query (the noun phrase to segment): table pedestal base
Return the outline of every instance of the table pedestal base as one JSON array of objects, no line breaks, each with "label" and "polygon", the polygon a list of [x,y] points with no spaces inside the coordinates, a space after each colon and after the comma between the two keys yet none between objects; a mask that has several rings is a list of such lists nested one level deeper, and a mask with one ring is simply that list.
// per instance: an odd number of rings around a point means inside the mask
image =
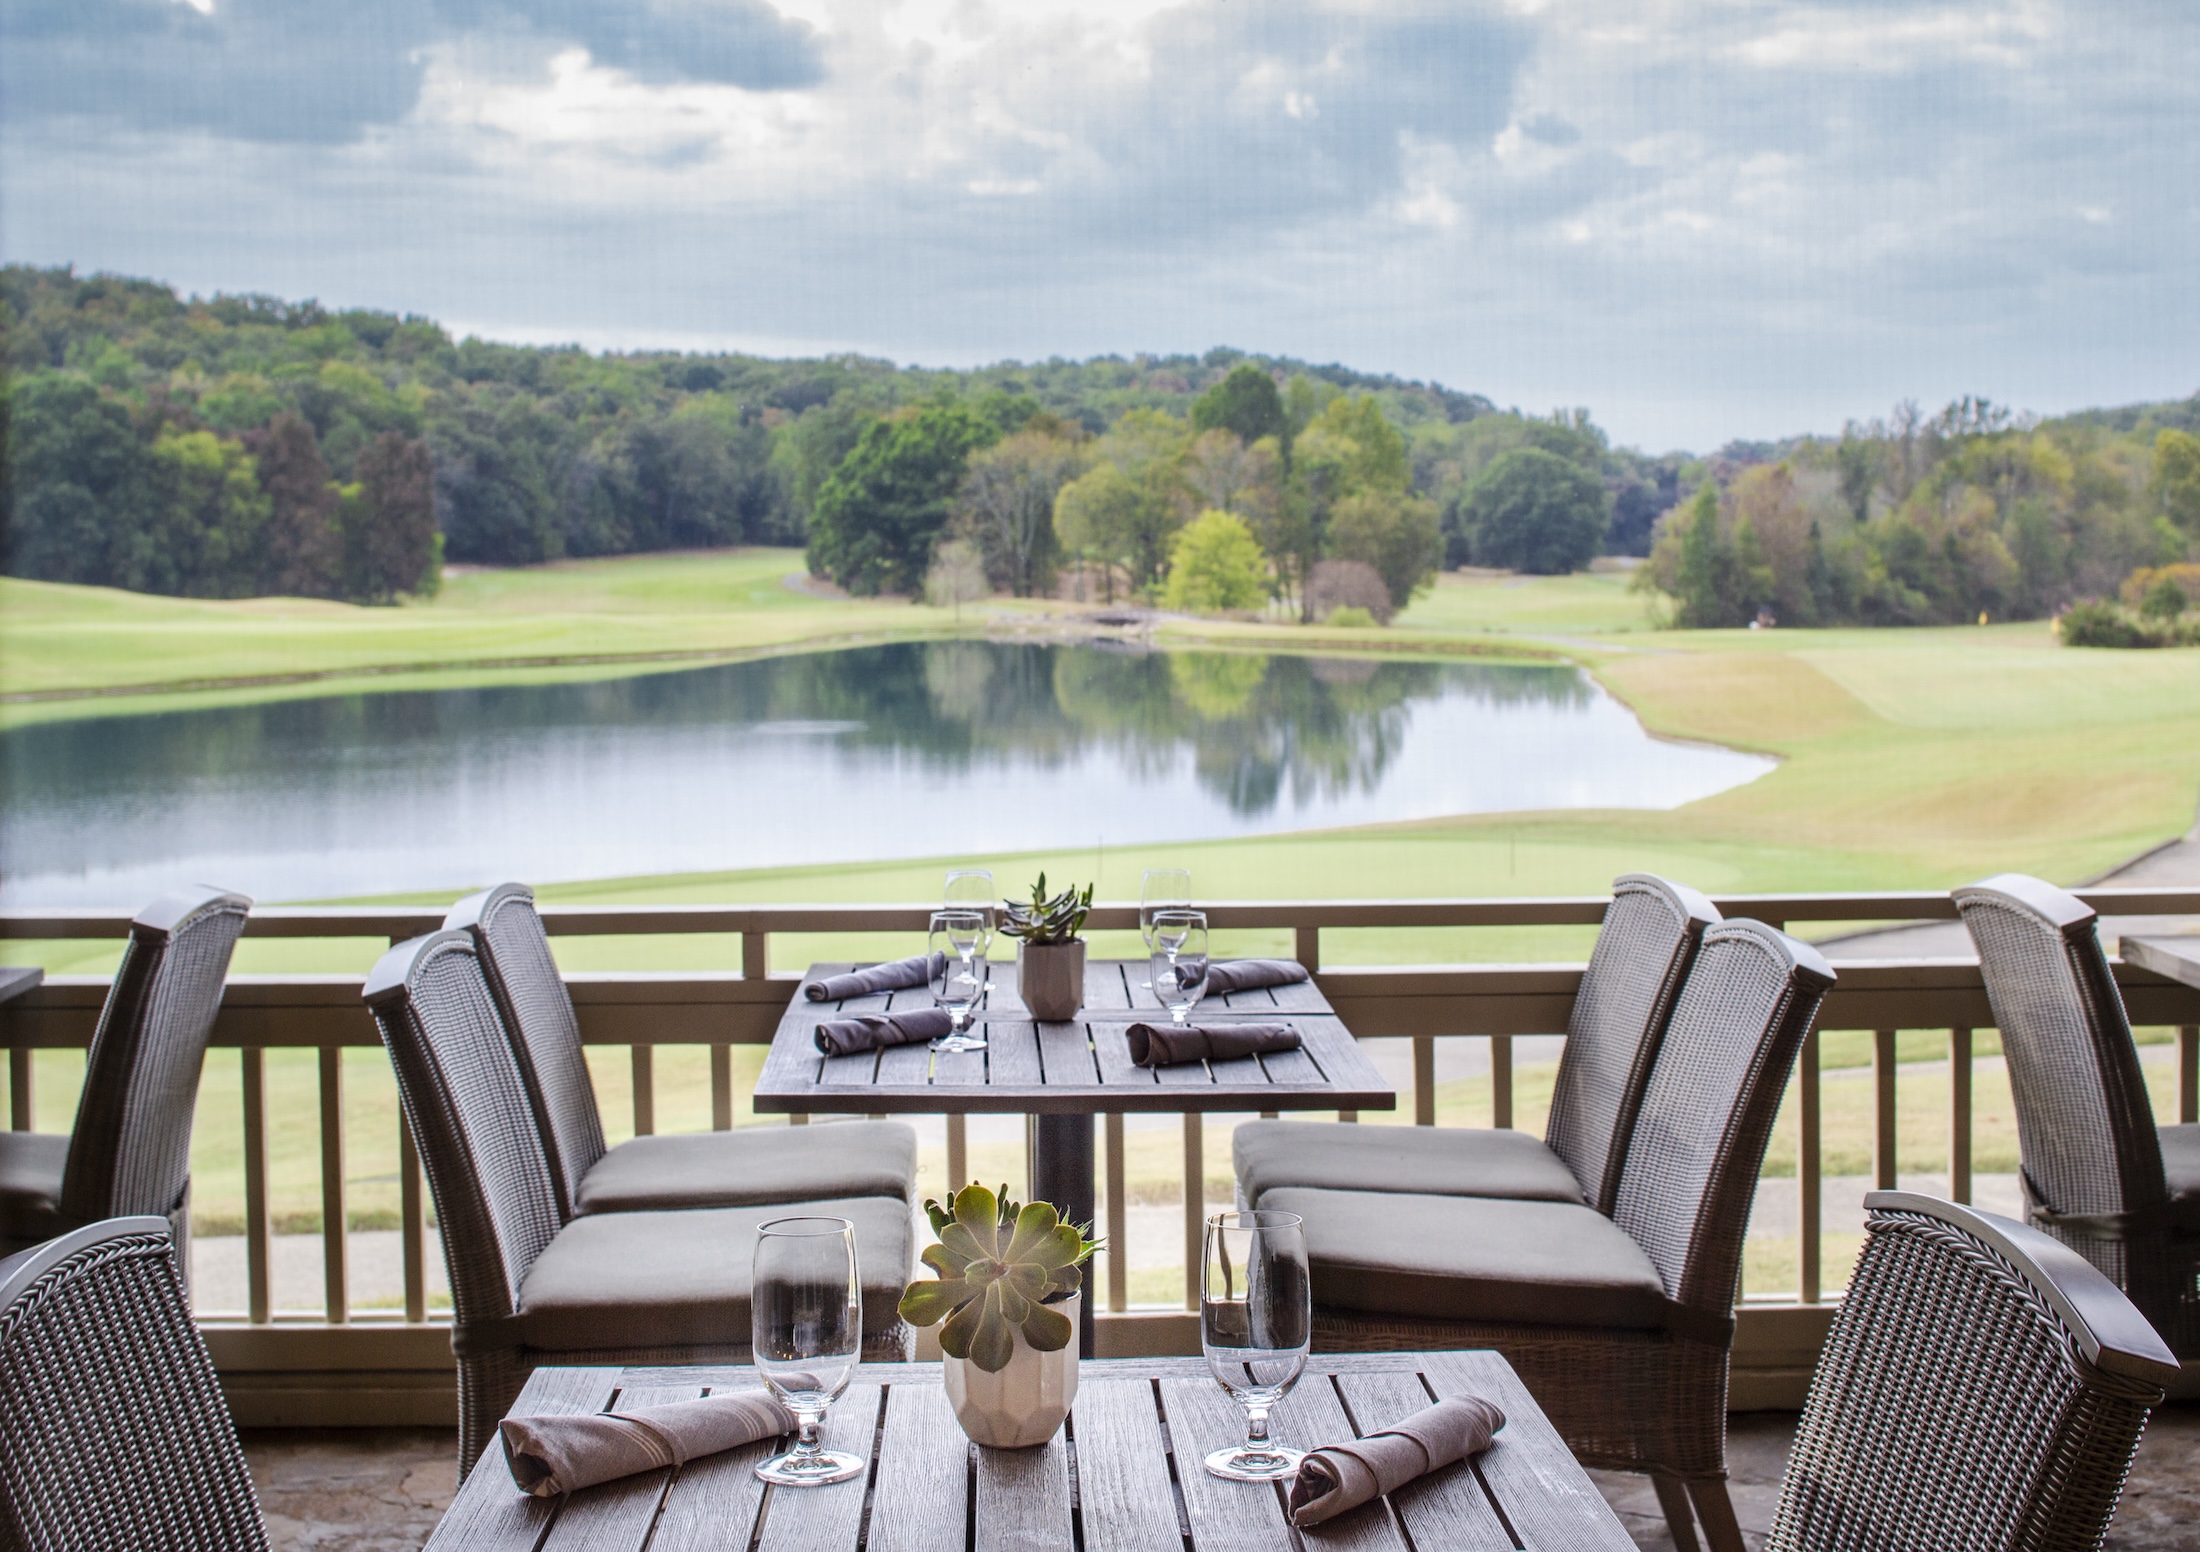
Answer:
[{"label": "table pedestal base", "polygon": [[[1029,1138],[1033,1198],[1055,1205],[1064,1220],[1085,1226],[1095,1220],[1095,1180],[1094,1115],[1088,1114],[1042,1114],[1033,1117]],[[1098,1291],[1091,1282],[1092,1270],[1089,1263],[1080,1319],[1079,1352],[1084,1359],[1096,1356],[1094,1314]]]}]

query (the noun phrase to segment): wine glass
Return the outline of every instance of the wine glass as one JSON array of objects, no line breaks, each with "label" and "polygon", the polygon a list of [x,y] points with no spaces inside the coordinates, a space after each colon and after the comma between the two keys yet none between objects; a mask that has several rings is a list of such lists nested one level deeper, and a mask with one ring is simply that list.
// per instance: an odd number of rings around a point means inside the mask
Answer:
[{"label": "wine glass", "polygon": [[1192,906],[1190,871],[1183,869],[1150,868],[1144,871],[1141,890],[1140,929],[1150,953],[1154,952],[1153,917],[1157,911],[1171,909],[1189,910]]},{"label": "wine glass", "polygon": [[1164,910],[1155,912],[1152,928],[1151,986],[1162,1005],[1168,1009],[1175,1024],[1187,1023],[1190,1011],[1204,996],[1208,955],[1208,931],[1204,912],[1188,910]]},{"label": "wine glass", "polygon": [[1287,1212],[1265,1210],[1218,1213],[1207,1217],[1202,1276],[1201,1331],[1204,1356],[1217,1381],[1247,1412],[1247,1435],[1243,1445],[1214,1451],[1204,1459],[1209,1473],[1240,1481],[1267,1481],[1295,1474],[1304,1453],[1275,1443],[1268,1434],[1269,1412],[1297,1382],[1307,1364],[1310,1345],[1311,1301],[1306,1248],[1301,1217]]},{"label": "wine glass", "polygon": [[952,911],[974,911],[981,914],[989,928],[995,924],[998,901],[992,872],[982,868],[961,868],[948,871],[942,897],[943,908]]},{"label": "wine glass", "polygon": [[987,1041],[967,1028],[986,987],[986,953],[991,938],[985,915],[975,911],[953,910],[932,913],[929,924],[928,953],[934,968],[930,984],[935,1003],[947,1010],[951,1019],[950,1032],[931,1043],[932,1050],[951,1053],[984,1050]]},{"label": "wine glass", "polygon": [[817,1430],[830,1404],[845,1391],[859,1362],[861,1337],[860,1290],[853,1222],[839,1217],[789,1217],[766,1222],[759,1231],[752,1274],[752,1346],[755,1366],[768,1388],[798,1419],[796,1447],[755,1466],[756,1475],[769,1483],[799,1487],[844,1481],[863,1473],[866,1462],[853,1455],[821,1449]]}]

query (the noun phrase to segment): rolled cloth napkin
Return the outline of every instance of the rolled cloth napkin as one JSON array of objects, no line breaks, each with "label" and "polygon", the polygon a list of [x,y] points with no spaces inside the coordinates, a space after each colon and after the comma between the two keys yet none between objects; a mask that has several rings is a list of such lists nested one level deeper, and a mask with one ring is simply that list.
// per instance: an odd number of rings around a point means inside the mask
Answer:
[{"label": "rolled cloth napkin", "polygon": [[750,1389],[624,1412],[506,1418],[498,1427],[514,1482],[525,1492],[542,1497],[556,1496],[631,1474],[669,1466],[795,1431],[796,1417],[765,1389]]},{"label": "rolled cloth napkin", "polygon": [[953,1020],[946,1009],[930,1008],[890,1014],[867,1014],[820,1022],[815,1031],[815,1046],[826,1056],[852,1055],[888,1046],[931,1041],[951,1033]]},{"label": "rolled cloth napkin", "polygon": [[1125,1032],[1133,1062],[1148,1067],[1204,1060],[1225,1060],[1259,1054],[1270,1054],[1297,1049],[1302,1044],[1298,1032],[1289,1026],[1268,1024],[1194,1025],[1132,1023]]},{"label": "rolled cloth napkin", "polygon": [[1209,961],[1205,979],[1205,995],[1214,996],[1240,991],[1299,983],[1309,979],[1309,972],[1297,961],[1252,959],[1237,961]]},{"label": "rolled cloth napkin", "polygon": [[1302,1528],[1316,1524],[1393,1491],[1416,1478],[1486,1450],[1506,1420],[1500,1408],[1478,1396],[1464,1395],[1445,1399],[1388,1428],[1366,1437],[1308,1452],[1288,1490],[1288,1507],[1294,1524]]},{"label": "rolled cloth napkin", "polygon": [[928,984],[943,963],[944,954],[929,954],[885,963],[808,983],[804,989],[808,1000],[818,1002],[872,994],[878,992],[911,988]]}]

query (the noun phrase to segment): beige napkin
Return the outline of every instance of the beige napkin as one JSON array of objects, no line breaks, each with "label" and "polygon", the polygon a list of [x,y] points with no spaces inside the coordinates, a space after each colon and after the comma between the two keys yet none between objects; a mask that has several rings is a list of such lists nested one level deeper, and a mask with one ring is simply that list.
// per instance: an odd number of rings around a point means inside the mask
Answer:
[{"label": "beige napkin", "polygon": [[860,1015],[842,1019],[821,1021],[813,1034],[818,1051],[827,1056],[848,1056],[888,1046],[931,1041],[948,1035],[953,1027],[952,1017],[945,1009],[931,1008],[902,1013]]},{"label": "beige napkin", "polygon": [[1217,996],[1240,991],[1300,983],[1310,979],[1306,968],[1296,961],[1252,959],[1226,962],[1209,961],[1206,970],[1204,995]]},{"label": "beige napkin", "polygon": [[512,1476],[521,1490],[540,1497],[555,1496],[639,1472],[683,1464],[690,1460],[795,1431],[795,1416],[764,1389],[744,1389],[693,1400],[620,1412],[506,1418],[498,1425]]},{"label": "beige napkin", "polygon": [[1287,1500],[1293,1523],[1301,1528],[1316,1524],[1390,1492],[1423,1475],[1486,1450],[1506,1420],[1499,1407],[1477,1396],[1455,1396],[1419,1411],[1398,1424],[1361,1439],[1308,1452],[1290,1486]]},{"label": "beige napkin", "polygon": [[936,974],[944,958],[943,954],[929,954],[880,964],[808,983],[803,989],[807,999],[814,1002],[833,1001],[885,991],[905,989],[926,985]]},{"label": "beige napkin", "polygon": [[1265,1024],[1195,1025],[1153,1024],[1140,1022],[1129,1025],[1125,1033],[1133,1062],[1148,1067],[1204,1060],[1225,1060],[1259,1054],[1270,1054],[1297,1049],[1301,1042],[1296,1030],[1286,1025]]}]

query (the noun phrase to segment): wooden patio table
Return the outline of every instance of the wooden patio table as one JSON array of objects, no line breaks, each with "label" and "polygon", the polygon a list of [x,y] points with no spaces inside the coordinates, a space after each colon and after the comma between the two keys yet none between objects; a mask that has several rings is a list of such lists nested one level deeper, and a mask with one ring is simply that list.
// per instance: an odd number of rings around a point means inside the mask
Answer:
[{"label": "wooden patio table", "polygon": [[42,983],[44,972],[41,967],[0,966],[0,1002],[9,1001],[34,989]]},{"label": "wooden patio table", "polygon": [[[983,1051],[947,1055],[915,1043],[849,1057],[822,1058],[813,1039],[818,1022],[850,1014],[932,1006],[926,987],[822,1003],[809,1001],[802,986],[853,967],[846,963],[817,963],[806,973],[779,1025],[753,1093],[759,1113],[1004,1113],[1032,1115],[1032,1192],[1075,1223],[1093,1221],[1095,1192],[1093,1116],[1109,1112],[1272,1112],[1313,1109],[1394,1110],[1397,1097],[1311,981],[1203,1000],[1192,1012],[1194,1023],[1288,1023],[1301,1035],[1301,1049],[1270,1056],[1145,1068],[1132,1063],[1125,1033],[1131,1022],[1169,1020],[1146,981],[1147,961],[1089,961],[1080,1017],[1062,1023],[1035,1021],[1017,993],[1014,966],[998,965],[978,1017],[989,1046]],[[1081,1353],[1093,1355],[1093,1299],[1083,1301]]]},{"label": "wooden patio table", "polygon": [[[1301,1533],[1288,1526],[1278,1485],[1222,1481],[1202,1468],[1205,1453],[1243,1439],[1244,1415],[1196,1358],[1085,1361],[1069,1423],[1044,1447],[1001,1451],[971,1445],[953,1418],[936,1364],[866,1364],[823,1423],[823,1443],[867,1460],[867,1474],[826,1488],[767,1488],[752,1468],[780,1445],[763,1443],[605,1484],[558,1499],[530,1498],[516,1490],[498,1444],[491,1444],[428,1543],[428,1552],[686,1552],[707,1547],[774,1552],[1139,1552],[1290,1552],[1295,1547],[1346,1547],[1358,1552],[1512,1552],[1630,1552],[1634,1544],[1502,1356],[1478,1352],[1315,1356],[1297,1387],[1272,1413],[1276,1438],[1304,1449],[1392,1426],[1437,1397],[1471,1391],[1499,1404],[1508,1422],[1486,1454],[1415,1481],[1388,1497]],[[509,1415],[535,1415],[657,1404],[759,1383],[748,1367],[632,1368],[538,1368]]]},{"label": "wooden patio table", "polygon": [[2119,940],[2119,954],[2126,962],[2193,987],[2200,988],[2200,935],[2126,937]]}]

